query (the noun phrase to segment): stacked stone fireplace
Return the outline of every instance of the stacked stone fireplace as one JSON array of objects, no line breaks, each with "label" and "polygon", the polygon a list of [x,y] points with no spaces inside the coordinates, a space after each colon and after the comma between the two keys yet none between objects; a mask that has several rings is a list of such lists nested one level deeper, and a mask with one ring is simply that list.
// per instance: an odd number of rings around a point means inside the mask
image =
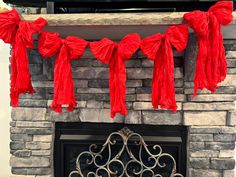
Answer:
[{"label": "stacked stone fireplace", "polygon": [[20,97],[19,107],[12,110],[12,120],[10,124],[11,140],[10,146],[11,152],[10,164],[12,168],[12,177],[54,177],[53,160],[53,151],[55,122],[83,122],[106,123],[143,124],[150,125],[182,125],[187,126],[188,130],[187,151],[187,177],[234,177],[235,162],[234,158],[235,154],[236,122],[235,102],[236,98],[236,40],[228,39],[224,41],[228,64],[228,74],[227,78],[220,86],[216,93],[212,94],[205,90],[199,92],[198,96],[193,97],[193,81],[194,66],[197,50],[195,37],[191,34],[187,50],[180,54],[175,52],[175,77],[176,97],[178,104],[178,111],[175,113],[163,110],[153,110],[151,102],[151,84],[153,63],[145,58],[140,51],[135,54],[131,60],[127,61],[127,94],[126,99],[129,112],[126,117],[118,116],[114,119],[110,119],[110,112],[108,80],[108,74],[109,68],[105,65],[94,59],[89,49],[80,60],[72,61],[72,69],[78,107],[75,111],[69,113],[65,110],[60,114],[55,113],[50,110],[49,106],[53,97],[53,69],[55,58],[45,59],[37,52],[37,39],[34,50],[29,51],[30,65],[30,69],[32,76],[33,84],[36,90],[35,95],[24,95]]}]

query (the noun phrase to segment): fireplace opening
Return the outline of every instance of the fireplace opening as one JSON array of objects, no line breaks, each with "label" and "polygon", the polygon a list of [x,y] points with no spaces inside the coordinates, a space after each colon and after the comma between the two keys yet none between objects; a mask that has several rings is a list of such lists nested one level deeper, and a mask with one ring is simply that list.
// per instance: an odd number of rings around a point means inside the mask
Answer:
[{"label": "fireplace opening", "polygon": [[143,125],[111,124],[89,123],[68,123],[58,122],[55,126],[54,159],[54,173],[55,177],[71,177],[90,176],[114,176],[141,176],[150,177],[158,174],[164,177],[169,177],[173,174],[182,174],[182,176],[186,176],[186,153],[187,128],[183,126],[165,126]]}]

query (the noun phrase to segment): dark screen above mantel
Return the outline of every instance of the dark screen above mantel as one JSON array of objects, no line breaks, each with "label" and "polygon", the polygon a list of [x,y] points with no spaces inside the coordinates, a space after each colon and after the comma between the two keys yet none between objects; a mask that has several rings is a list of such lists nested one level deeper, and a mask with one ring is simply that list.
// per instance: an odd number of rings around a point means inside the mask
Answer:
[{"label": "dark screen above mantel", "polygon": [[36,0],[31,0],[27,1],[21,0],[4,0],[4,2],[18,5],[28,7],[46,7],[53,6],[55,13],[72,13],[105,12],[175,12],[180,12],[196,10],[206,10],[218,0],[53,0],[49,1],[43,0],[40,1]]}]

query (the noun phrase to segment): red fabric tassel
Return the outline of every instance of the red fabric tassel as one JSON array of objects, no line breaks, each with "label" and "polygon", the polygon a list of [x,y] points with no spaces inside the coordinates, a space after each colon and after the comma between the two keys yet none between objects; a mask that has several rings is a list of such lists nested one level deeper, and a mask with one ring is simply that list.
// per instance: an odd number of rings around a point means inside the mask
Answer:
[{"label": "red fabric tassel", "polygon": [[116,113],[120,113],[121,115],[125,115],[127,114],[127,110],[125,102],[126,90],[126,76],[125,61],[131,58],[134,53],[136,52],[140,45],[141,40],[138,34],[129,34],[123,38],[119,44],[112,41],[106,38],[102,39],[101,41],[95,42],[91,42],[90,44],[91,50],[95,57],[102,62],[109,65],[110,71],[109,69],[110,74],[109,79],[110,92],[111,116],[113,118],[115,117]]},{"label": "red fabric tassel", "polygon": [[209,12],[203,12],[198,10],[185,14],[184,18],[192,29],[194,30],[198,37],[198,42],[199,50],[198,52],[196,68],[194,80],[194,95],[198,94],[196,90],[205,88],[211,91],[211,92],[215,92],[218,87],[218,83],[219,83],[225,79],[227,72],[227,63],[225,55],[225,50],[223,44],[223,40],[221,30],[221,25],[226,25],[230,23],[233,18],[232,14],[233,8],[233,3],[230,1],[221,1],[223,2],[218,2],[207,11]]},{"label": "red fabric tassel", "polygon": [[56,55],[56,61],[54,71],[54,96],[52,104],[51,109],[57,112],[62,112],[62,105],[68,105],[67,110],[72,112],[77,105],[74,93],[74,84],[72,78],[72,74],[71,69],[70,60],[74,60],[80,58],[83,54],[87,46],[88,42],[80,38],[72,36],[69,36],[65,39],[60,38],[59,33],[41,32],[39,39],[39,44],[38,48],[40,53],[46,58]]},{"label": "red fabric tassel", "polygon": [[173,46],[178,50],[176,51],[181,51],[185,49],[187,44],[188,38],[188,25],[180,25],[178,26],[173,26],[168,28],[165,34],[161,34],[159,33],[148,37],[144,39],[141,44],[141,49],[143,52],[149,59],[154,61],[154,67],[152,85],[152,103],[154,108],[157,109],[160,104],[160,108],[165,108],[176,112],[177,108],[175,96],[174,79],[174,61],[173,57],[172,46]]},{"label": "red fabric tassel", "polygon": [[15,9],[7,12],[0,13],[0,37],[4,42],[12,45],[11,68],[11,88],[10,92],[11,102],[13,107],[18,107],[18,101],[20,94],[31,93],[31,94],[35,92],[32,86],[31,80],[31,76],[29,70],[28,57],[26,49],[32,49],[34,44],[33,41],[33,34],[39,31],[46,25],[46,21],[42,18],[37,19],[36,21],[32,22],[21,21],[18,13]]}]

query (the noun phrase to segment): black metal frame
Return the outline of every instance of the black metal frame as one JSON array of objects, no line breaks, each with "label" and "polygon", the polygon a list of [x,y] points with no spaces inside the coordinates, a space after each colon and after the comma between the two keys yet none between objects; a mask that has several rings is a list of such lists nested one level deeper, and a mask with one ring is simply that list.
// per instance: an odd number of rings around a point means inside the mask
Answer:
[{"label": "black metal frame", "polygon": [[[119,130],[124,127],[128,127],[129,129],[133,130],[143,136],[146,142],[154,142],[158,141],[157,143],[161,146],[165,145],[172,146],[178,148],[178,159],[176,159],[177,167],[177,171],[185,176],[186,174],[186,168],[187,146],[187,127],[181,126],[165,126],[143,125],[111,124],[77,123],[56,123],[55,128],[54,154],[54,173],[55,177],[65,177],[64,174],[65,173],[64,168],[66,164],[65,160],[64,148],[69,144],[77,143],[90,143],[103,142],[107,137],[111,133]],[[76,135],[92,135],[86,140],[82,140],[84,138]],[[172,137],[171,141],[166,137]],[[76,137],[79,137],[79,141]]]}]

